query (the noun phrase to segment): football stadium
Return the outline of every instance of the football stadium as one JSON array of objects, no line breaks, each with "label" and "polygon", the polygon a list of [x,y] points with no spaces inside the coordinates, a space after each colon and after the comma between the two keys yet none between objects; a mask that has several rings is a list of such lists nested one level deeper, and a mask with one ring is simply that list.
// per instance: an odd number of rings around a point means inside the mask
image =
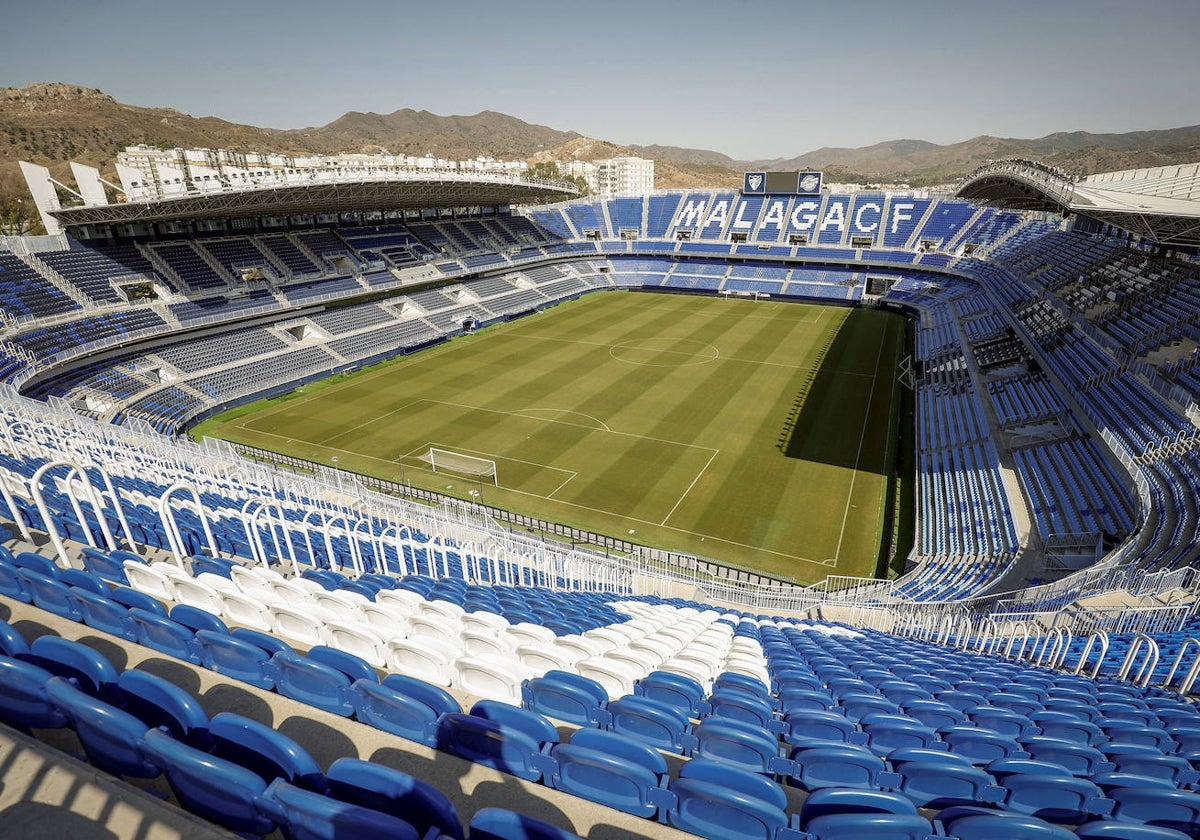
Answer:
[{"label": "football stadium", "polygon": [[1196,621],[1200,481],[1200,164],[1073,177],[1034,160],[986,163],[947,193],[828,189],[820,171],[746,171],[741,189],[671,190],[624,198],[581,197],[572,183],[512,172],[399,169],[280,170],[164,191],[127,181],[117,202],[96,169],[76,164],[72,204],[44,167],[21,165],[49,235],[0,239],[0,492],[8,537],[0,554],[0,771],[14,826],[56,825],[81,837],[504,838],[1181,838],[1200,833],[1200,622]]}]

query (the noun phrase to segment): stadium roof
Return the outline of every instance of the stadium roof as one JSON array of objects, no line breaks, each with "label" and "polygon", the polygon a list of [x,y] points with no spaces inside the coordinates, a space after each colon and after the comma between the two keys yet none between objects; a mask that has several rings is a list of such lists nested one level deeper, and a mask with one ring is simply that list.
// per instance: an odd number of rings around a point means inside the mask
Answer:
[{"label": "stadium roof", "polygon": [[[325,172],[314,176],[309,183],[261,188],[197,191],[178,197],[110,204],[94,202],[68,207],[43,206],[39,200],[39,209],[64,228],[88,224],[148,223],[234,216],[280,215],[548,203],[578,196],[578,188],[569,182],[498,172],[434,170],[415,170],[407,172],[392,172],[375,177],[337,177]],[[31,179],[31,191],[39,198]],[[41,170],[23,163],[23,168]],[[49,185],[42,191],[52,193]]]},{"label": "stadium roof", "polygon": [[1155,243],[1170,247],[1200,247],[1200,163],[1098,174],[1074,182],[1066,173],[1033,161],[1003,160],[985,164],[966,178],[955,193],[961,198],[1016,210],[1041,210],[1082,215],[1121,228]]}]

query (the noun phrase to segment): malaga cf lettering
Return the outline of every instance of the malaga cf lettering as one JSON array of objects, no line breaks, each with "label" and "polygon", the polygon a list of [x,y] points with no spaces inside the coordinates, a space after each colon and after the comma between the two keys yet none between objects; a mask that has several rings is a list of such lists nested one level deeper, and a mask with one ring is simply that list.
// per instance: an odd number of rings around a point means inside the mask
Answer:
[{"label": "malaga cf lettering", "polygon": [[818,199],[743,199],[732,197],[718,197],[711,200],[689,198],[676,216],[675,228],[706,232],[727,230],[733,232],[767,231],[805,233],[848,232],[852,235],[873,236],[882,230],[889,234],[896,234],[904,225],[917,222],[916,205],[913,201],[892,200],[886,210],[884,197],[861,198],[851,207],[850,196],[830,196],[824,204]]}]

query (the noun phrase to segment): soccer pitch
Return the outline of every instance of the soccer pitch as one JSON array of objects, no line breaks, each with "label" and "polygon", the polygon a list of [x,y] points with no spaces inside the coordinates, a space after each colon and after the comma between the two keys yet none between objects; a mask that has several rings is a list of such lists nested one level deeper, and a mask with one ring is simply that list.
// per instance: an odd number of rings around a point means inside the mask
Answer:
[{"label": "soccer pitch", "polygon": [[[666,549],[691,553],[801,581],[817,581],[828,574],[871,575],[878,561],[886,500],[895,470],[896,366],[904,341],[903,317],[875,310],[673,295],[613,292],[596,294],[360,372],[309,385],[286,396],[241,407],[202,424],[192,433],[228,439],[346,469],[470,499],[474,490],[486,504]],[[495,461],[496,480],[432,471],[426,457],[431,447]]]}]

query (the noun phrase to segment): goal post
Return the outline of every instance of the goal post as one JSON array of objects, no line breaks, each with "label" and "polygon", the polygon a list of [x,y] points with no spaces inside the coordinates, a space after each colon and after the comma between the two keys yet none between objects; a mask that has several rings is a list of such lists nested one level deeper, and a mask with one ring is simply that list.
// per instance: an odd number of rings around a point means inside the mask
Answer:
[{"label": "goal post", "polygon": [[433,473],[444,472],[467,476],[481,480],[485,479],[498,486],[497,468],[494,460],[480,457],[442,448],[430,447],[428,451],[421,459],[428,462]]}]

